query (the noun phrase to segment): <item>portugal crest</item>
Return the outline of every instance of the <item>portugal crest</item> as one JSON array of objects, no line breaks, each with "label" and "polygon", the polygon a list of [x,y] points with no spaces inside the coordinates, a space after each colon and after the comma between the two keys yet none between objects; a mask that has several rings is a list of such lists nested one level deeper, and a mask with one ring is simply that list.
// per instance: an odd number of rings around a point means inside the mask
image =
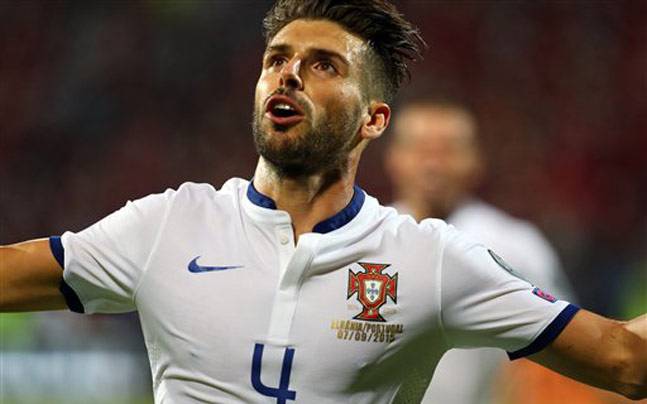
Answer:
[{"label": "portugal crest", "polygon": [[394,303],[397,303],[397,272],[392,276],[381,272],[391,264],[361,263],[357,263],[365,270],[355,273],[349,268],[349,279],[348,283],[347,300],[357,293],[357,300],[363,305],[363,311],[353,318],[367,321],[386,322],[379,312],[380,309],[386,302],[389,296]]}]

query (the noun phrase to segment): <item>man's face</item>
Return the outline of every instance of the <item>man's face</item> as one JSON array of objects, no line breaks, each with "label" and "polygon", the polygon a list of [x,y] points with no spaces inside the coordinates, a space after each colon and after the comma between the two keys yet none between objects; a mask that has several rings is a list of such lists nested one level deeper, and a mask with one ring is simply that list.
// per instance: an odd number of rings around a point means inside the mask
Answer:
[{"label": "man's face", "polygon": [[447,107],[424,105],[413,105],[402,110],[395,124],[394,142],[389,154],[387,164],[398,194],[404,198],[410,198],[431,204],[435,210],[449,215],[457,203],[475,187],[480,165],[474,137],[476,128],[472,118],[466,113],[460,110]]},{"label": "man's face", "polygon": [[334,22],[322,20],[295,20],[278,32],[268,45],[263,58],[262,71],[256,87],[254,115],[253,120],[254,138],[259,154],[275,166],[280,174],[291,176],[308,175],[336,168],[343,168],[349,152],[355,144],[357,132],[360,127],[362,111],[365,106],[362,95],[360,76],[366,45],[362,39],[350,33]]}]

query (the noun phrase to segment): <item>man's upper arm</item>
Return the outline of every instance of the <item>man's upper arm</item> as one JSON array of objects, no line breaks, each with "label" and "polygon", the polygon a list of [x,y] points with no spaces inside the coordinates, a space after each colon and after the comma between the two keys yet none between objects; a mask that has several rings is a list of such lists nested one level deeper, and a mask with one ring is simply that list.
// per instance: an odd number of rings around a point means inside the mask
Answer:
[{"label": "man's upper arm", "polygon": [[63,271],[53,254],[49,239],[38,239],[0,247],[0,311],[6,312],[13,311],[30,311],[66,309],[65,299],[59,289],[62,279]]},{"label": "man's upper arm", "polygon": [[460,232],[449,230],[441,270],[441,304],[443,329],[448,340],[453,347],[497,347],[505,349],[514,358],[529,355],[540,350],[550,343],[577,311],[577,307],[553,297],[519,277],[516,271],[494,252],[475,242]]},{"label": "man's upper arm", "polygon": [[614,321],[584,310],[580,310],[555,340],[541,352],[530,356],[528,358],[572,378],[594,386],[615,391],[631,398],[644,398],[647,393],[646,379],[647,367],[647,316],[642,316],[630,322]]}]

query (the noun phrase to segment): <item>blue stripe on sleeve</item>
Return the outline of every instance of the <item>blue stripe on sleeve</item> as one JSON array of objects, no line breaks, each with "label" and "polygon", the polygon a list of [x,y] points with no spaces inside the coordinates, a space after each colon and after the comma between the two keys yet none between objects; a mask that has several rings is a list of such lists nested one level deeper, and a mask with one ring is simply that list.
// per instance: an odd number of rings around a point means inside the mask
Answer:
[{"label": "blue stripe on sleeve", "polygon": [[49,239],[50,248],[54,257],[63,270],[64,266],[64,248],[62,244],[61,237],[59,236],[51,236]]},{"label": "blue stripe on sleeve", "polygon": [[85,313],[84,308],[78,296],[74,290],[62,279],[59,286],[59,290],[63,295],[65,299],[66,303],[71,311],[78,313]]},{"label": "blue stripe on sleeve", "polygon": [[572,304],[569,304],[542,332],[533,342],[526,347],[513,352],[508,352],[509,360],[515,360],[539,352],[547,346],[559,335],[580,309],[579,307]]},{"label": "blue stripe on sleeve", "polygon": [[[84,308],[76,292],[61,278],[61,281],[59,285],[59,290],[63,295],[69,309],[74,312],[80,313],[84,313]],[[50,248],[54,257],[63,270],[65,265],[64,254],[64,248],[60,236],[53,236],[49,238]]]}]

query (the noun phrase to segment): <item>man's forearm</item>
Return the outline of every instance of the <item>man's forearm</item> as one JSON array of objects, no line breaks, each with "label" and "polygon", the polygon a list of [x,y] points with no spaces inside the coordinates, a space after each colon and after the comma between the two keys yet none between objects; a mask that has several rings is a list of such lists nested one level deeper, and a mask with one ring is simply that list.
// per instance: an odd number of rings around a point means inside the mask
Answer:
[{"label": "man's forearm", "polygon": [[628,353],[627,363],[622,366],[621,386],[627,391],[622,393],[631,398],[638,399],[647,398],[647,313],[630,321],[622,323],[622,337]]},{"label": "man's forearm", "polygon": [[49,310],[63,309],[66,307],[64,299],[58,288],[62,277],[62,270],[52,255],[49,246],[48,239],[41,239],[5,246],[0,246],[0,312],[7,312]]},{"label": "man's forearm", "polygon": [[558,337],[549,347],[529,358],[556,371],[581,382],[600,388],[616,392],[632,399],[639,399],[647,397],[646,375],[647,371],[647,332],[646,315],[627,322],[612,320],[581,309]]}]

